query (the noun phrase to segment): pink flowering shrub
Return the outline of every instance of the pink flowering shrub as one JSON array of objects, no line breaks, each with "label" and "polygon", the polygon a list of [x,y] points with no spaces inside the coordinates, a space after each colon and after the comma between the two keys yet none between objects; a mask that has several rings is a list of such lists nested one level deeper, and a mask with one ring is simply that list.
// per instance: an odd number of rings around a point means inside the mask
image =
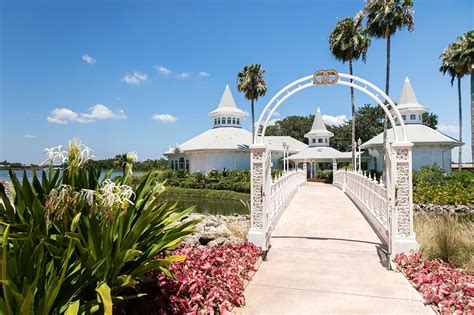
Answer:
[{"label": "pink flowering shrub", "polygon": [[136,306],[141,314],[166,314],[170,313],[179,314],[187,313],[196,314],[212,314],[216,313],[225,314],[234,306],[241,306],[245,304],[244,294],[244,280],[250,280],[249,271],[255,271],[254,267],[261,254],[261,250],[251,243],[244,243],[238,246],[231,245],[201,248],[185,246],[173,252],[173,255],[188,257],[183,261],[177,262],[169,265],[169,269],[176,279],[171,278],[159,270],[153,271],[147,275],[155,281],[144,286],[144,290],[147,296],[141,299]]},{"label": "pink flowering shrub", "polygon": [[415,288],[421,292],[426,303],[435,306],[441,314],[474,314],[474,274],[468,270],[455,268],[450,264],[437,259],[431,261],[421,258],[419,251],[409,255],[402,253],[395,257],[395,262],[399,270],[411,281]]}]

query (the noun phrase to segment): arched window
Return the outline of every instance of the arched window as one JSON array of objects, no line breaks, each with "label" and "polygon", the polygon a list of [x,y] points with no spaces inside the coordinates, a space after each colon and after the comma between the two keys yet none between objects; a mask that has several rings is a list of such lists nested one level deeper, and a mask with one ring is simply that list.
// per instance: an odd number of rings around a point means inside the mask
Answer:
[{"label": "arched window", "polygon": [[240,125],[240,120],[241,119],[237,118],[237,125]]},{"label": "arched window", "polygon": [[189,173],[190,167],[189,169],[190,163],[189,165],[189,160],[186,160],[186,171],[188,171]]},{"label": "arched window", "polygon": [[236,124],[236,119],[234,118],[232,118],[232,124],[236,125],[234,124]]},{"label": "arched window", "polygon": [[217,119],[214,120],[215,124],[216,126],[217,124]]},{"label": "arched window", "polygon": [[217,124],[220,124],[220,118],[217,119]]},{"label": "arched window", "polygon": [[231,119],[229,116],[227,119],[227,124],[231,124]]},{"label": "arched window", "polygon": [[185,161],[183,157],[182,156],[179,160],[179,169],[184,169],[185,167]]},{"label": "arched window", "polygon": [[173,171],[174,169],[174,160],[171,160],[170,163],[170,167]]}]

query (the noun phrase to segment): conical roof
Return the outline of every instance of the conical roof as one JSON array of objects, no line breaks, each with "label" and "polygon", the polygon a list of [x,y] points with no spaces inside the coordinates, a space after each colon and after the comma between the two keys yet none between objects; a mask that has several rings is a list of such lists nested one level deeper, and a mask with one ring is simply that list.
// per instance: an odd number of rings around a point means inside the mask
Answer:
[{"label": "conical roof", "polygon": [[407,110],[422,110],[427,111],[427,109],[420,104],[417,99],[409,79],[410,78],[406,77],[403,88],[401,93],[397,104],[397,108],[400,110],[406,109]]},{"label": "conical roof", "polygon": [[312,136],[327,136],[332,137],[334,134],[332,132],[328,131],[325,124],[319,108],[318,106],[315,116],[311,130],[307,133],[306,132],[305,137]]},{"label": "conical roof", "polygon": [[326,126],[322,117],[319,106],[317,109],[311,130],[327,130]]},{"label": "conical roof", "polygon": [[237,116],[246,116],[246,113],[237,107],[229,87],[229,85],[226,85],[222,96],[217,108],[209,113],[209,116],[213,117],[222,115],[233,114],[237,114]]}]

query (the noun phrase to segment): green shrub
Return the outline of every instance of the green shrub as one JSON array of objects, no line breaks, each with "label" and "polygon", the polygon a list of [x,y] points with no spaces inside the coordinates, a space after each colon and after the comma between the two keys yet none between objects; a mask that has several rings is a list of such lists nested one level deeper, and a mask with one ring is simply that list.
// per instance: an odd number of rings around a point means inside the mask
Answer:
[{"label": "green shrub", "polygon": [[184,257],[171,256],[156,260],[156,256],[174,249],[183,237],[191,233],[196,221],[176,225],[177,220],[188,214],[192,209],[180,212],[173,206],[161,201],[163,186],[152,184],[149,173],[135,189],[127,185],[127,177],[113,182],[108,179],[110,172],[101,180],[101,171],[86,161],[82,145],[76,141],[69,144],[68,164],[62,173],[50,167],[48,176],[44,170],[39,179],[34,169],[31,183],[25,173],[21,184],[14,172],[10,171],[10,177],[13,187],[13,200],[7,198],[4,187],[0,184],[0,241],[2,254],[1,265],[1,278],[0,313],[15,314],[59,314],[65,312],[69,314],[101,312],[105,314],[112,314],[112,305],[141,296],[136,286],[146,272],[159,268],[172,277],[166,266],[171,262],[184,259]]},{"label": "green shrub", "polygon": [[474,173],[467,171],[455,172],[451,174],[445,174],[443,170],[436,166],[427,166],[429,167],[424,167],[417,171],[413,172],[413,195],[415,203],[426,204],[433,204],[472,205],[474,202]]}]

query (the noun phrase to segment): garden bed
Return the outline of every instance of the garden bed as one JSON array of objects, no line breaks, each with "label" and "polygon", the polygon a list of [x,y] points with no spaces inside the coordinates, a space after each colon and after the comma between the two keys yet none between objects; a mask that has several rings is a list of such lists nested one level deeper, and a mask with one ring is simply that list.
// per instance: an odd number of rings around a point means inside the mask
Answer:
[{"label": "garden bed", "polygon": [[420,252],[416,252],[410,255],[407,255],[403,253],[396,256],[395,261],[398,270],[404,274],[412,284],[423,296],[425,304],[432,306],[438,312],[442,314],[472,314],[474,311],[474,272],[464,269],[455,268],[452,264],[444,262],[438,259],[431,260],[422,259]]},{"label": "garden bed", "polygon": [[153,280],[143,285],[143,290],[147,295],[134,303],[134,308],[139,314],[186,313],[227,313],[233,308],[245,305],[244,290],[261,260],[262,251],[254,245],[248,242],[237,246],[230,245],[213,247],[214,248],[183,246],[172,254],[186,256],[186,260],[169,265],[169,269],[175,276],[174,280],[160,271],[152,271],[147,275]]}]

